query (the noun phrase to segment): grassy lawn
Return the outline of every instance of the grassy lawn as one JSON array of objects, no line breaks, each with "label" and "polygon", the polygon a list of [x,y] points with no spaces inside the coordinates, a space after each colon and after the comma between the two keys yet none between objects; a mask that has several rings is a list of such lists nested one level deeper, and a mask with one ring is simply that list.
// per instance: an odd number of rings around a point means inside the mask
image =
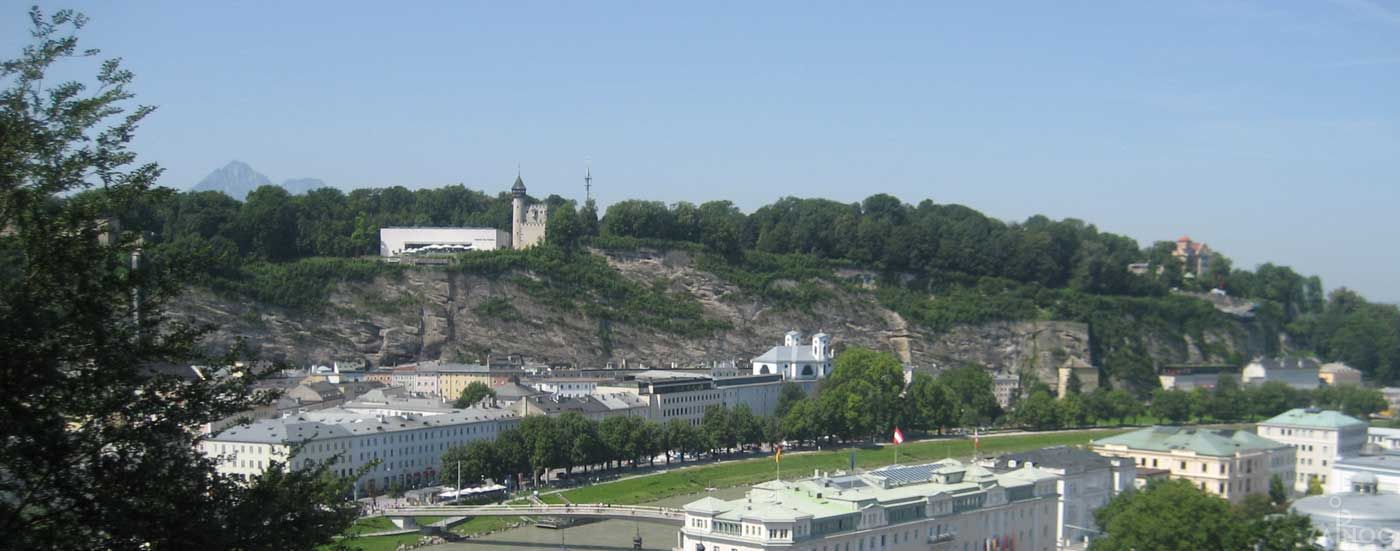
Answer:
[{"label": "grassy lawn", "polygon": [[393,551],[401,544],[413,544],[417,542],[420,536],[416,533],[399,535],[355,538],[344,542],[352,549],[359,549],[363,551]]},{"label": "grassy lawn", "polygon": [[[639,504],[678,495],[701,492],[708,488],[723,488],[757,483],[776,477],[775,462],[770,457],[685,468],[670,472],[584,487],[562,492],[571,502],[579,503]],[[785,454],[782,464],[784,478],[808,477],[814,470],[839,470],[848,466],[850,452],[855,451],[857,468],[871,468],[893,463],[895,451],[893,445],[876,449],[850,448],[831,451]],[[1114,429],[982,438],[981,453],[987,455],[1036,449],[1056,445],[1085,444],[1091,440],[1124,432],[1128,429]],[[964,439],[908,443],[899,450],[901,464],[955,457],[967,457],[973,454],[972,441]]]},{"label": "grassy lawn", "polygon": [[389,519],[382,517],[367,517],[358,519],[346,533],[354,535],[392,530],[397,529]]},{"label": "grassy lawn", "polygon": [[470,535],[501,530],[506,528],[511,524],[519,521],[519,517],[474,517],[451,528],[452,532],[462,535]]},{"label": "grassy lawn", "polygon": [[563,499],[559,494],[543,494],[538,497],[541,501],[547,504],[560,505],[569,503]]}]

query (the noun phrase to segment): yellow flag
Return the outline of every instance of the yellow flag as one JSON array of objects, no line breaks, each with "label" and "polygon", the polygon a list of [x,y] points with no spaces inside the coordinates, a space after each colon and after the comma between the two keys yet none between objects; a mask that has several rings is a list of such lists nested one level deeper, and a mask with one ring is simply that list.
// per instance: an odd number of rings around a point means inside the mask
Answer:
[{"label": "yellow flag", "polygon": [[775,462],[780,462],[783,449],[784,448],[780,445],[781,446],[777,446],[775,456]]}]

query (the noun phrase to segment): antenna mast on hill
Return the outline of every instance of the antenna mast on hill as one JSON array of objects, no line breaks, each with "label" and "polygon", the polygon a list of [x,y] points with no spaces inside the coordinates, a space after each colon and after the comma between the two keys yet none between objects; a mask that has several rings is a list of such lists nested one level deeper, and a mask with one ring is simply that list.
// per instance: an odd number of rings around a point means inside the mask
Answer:
[{"label": "antenna mast on hill", "polygon": [[591,160],[586,160],[585,186],[586,196],[586,200],[591,200]]}]

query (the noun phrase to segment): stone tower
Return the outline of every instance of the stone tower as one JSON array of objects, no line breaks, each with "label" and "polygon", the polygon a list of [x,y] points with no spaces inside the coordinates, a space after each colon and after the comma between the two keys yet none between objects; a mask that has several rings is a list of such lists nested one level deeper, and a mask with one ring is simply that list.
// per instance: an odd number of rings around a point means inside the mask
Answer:
[{"label": "stone tower", "polygon": [[512,222],[511,247],[515,249],[521,249],[525,248],[525,242],[523,232],[523,224],[525,220],[525,204],[526,188],[519,173],[511,189],[512,197]]},{"label": "stone tower", "polygon": [[531,247],[543,241],[545,237],[547,222],[547,208],[544,204],[526,205],[526,188],[519,173],[515,182],[511,189],[512,197],[512,220],[511,247],[515,249],[523,249]]}]

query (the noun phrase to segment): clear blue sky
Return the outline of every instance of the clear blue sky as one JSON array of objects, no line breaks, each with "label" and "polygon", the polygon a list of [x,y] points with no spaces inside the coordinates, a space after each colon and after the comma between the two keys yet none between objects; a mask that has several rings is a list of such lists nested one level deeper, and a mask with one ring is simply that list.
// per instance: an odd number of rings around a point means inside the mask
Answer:
[{"label": "clear blue sky", "polygon": [[[592,158],[596,194],[604,204],[629,197],[675,202],[731,199],[747,211],[787,195],[854,201],[876,192],[968,205],[1001,219],[1077,217],[1147,242],[1190,234],[1247,266],[1270,260],[1322,276],[1327,287],[1350,286],[1378,300],[1400,301],[1400,108],[1400,2],[1387,0],[1217,2],[1174,0],[1167,2],[701,2],[41,2],[47,8],[77,6],[92,17],[85,44],[128,60],[141,101],[160,106],[140,132],[138,151],[168,168],[164,184],[183,189],[234,158],[274,178],[318,177],[340,187],[463,184],[493,192],[508,187],[519,162],[532,194],[581,197],[584,159]],[[24,30],[23,3],[0,13],[0,46],[14,53]]]}]

